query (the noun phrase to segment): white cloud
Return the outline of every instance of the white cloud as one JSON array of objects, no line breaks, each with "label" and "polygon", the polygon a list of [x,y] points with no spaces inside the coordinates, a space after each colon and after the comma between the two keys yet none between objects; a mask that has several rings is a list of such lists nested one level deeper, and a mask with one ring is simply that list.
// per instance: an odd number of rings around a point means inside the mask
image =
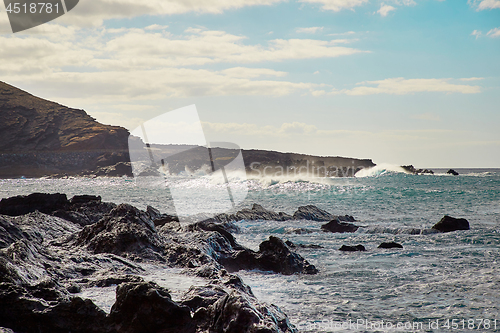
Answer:
[{"label": "white cloud", "polygon": [[450,79],[415,79],[391,78],[389,79],[374,81],[369,81],[358,83],[359,86],[352,89],[334,90],[331,94],[343,94],[357,96],[362,95],[385,94],[402,95],[423,92],[435,92],[456,93],[469,94],[478,93],[481,91],[479,86],[449,83]]},{"label": "white cloud", "polygon": [[489,9],[493,9],[500,8],[500,0],[468,0],[468,3],[478,11]]},{"label": "white cloud", "polygon": [[379,13],[382,17],[386,17],[388,14],[390,12],[395,10],[395,7],[382,3],[380,9],[376,12]]},{"label": "white cloud", "polygon": [[93,0],[91,1],[80,1],[78,5],[67,15],[58,18],[58,22],[62,22],[75,25],[84,26],[101,26],[104,20],[120,18],[129,18],[147,15],[157,16],[166,15],[181,14],[190,12],[219,14],[225,11],[251,6],[256,6],[271,5],[279,2],[283,0],[192,0],[188,1],[184,0],[152,0],[146,1],[122,0]]},{"label": "white cloud", "polygon": [[168,28],[168,25],[162,25],[155,24],[148,26],[144,29],[147,30],[164,30]]},{"label": "white cloud", "polygon": [[471,34],[471,36],[475,36],[476,39],[480,37],[482,34],[482,32],[477,30],[474,30]]},{"label": "white cloud", "polygon": [[309,27],[305,28],[297,28],[296,31],[298,33],[307,33],[314,34],[319,31],[322,31],[323,29],[323,27]]},{"label": "white cloud", "polygon": [[369,2],[369,0],[299,0],[299,2],[308,3],[318,4],[322,5],[322,9],[327,10],[335,11],[336,12],[340,11],[344,9],[354,10],[354,8],[365,4]]},{"label": "white cloud", "polygon": [[347,35],[351,35],[356,33],[353,31],[346,31],[348,32],[340,33],[336,33],[328,34],[328,36],[334,36]]},{"label": "white cloud", "polygon": [[229,68],[220,72],[230,77],[243,78],[255,78],[264,76],[268,76],[283,77],[287,75],[287,73],[282,71],[276,71],[271,69],[261,68],[251,68],[239,67]]},{"label": "white cloud", "polygon": [[459,80],[464,81],[477,81],[482,80],[485,78],[476,77],[473,77],[469,78],[462,78]]},{"label": "white cloud", "polygon": [[493,28],[495,29],[491,29],[487,34],[487,36],[494,38],[499,37],[500,37],[500,28]]}]

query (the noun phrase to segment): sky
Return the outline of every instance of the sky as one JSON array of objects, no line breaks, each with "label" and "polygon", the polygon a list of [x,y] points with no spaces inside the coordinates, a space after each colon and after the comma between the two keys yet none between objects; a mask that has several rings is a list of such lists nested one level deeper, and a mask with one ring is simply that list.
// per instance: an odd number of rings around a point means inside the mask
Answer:
[{"label": "sky", "polygon": [[[81,0],[74,9],[53,21],[22,32],[12,33],[4,6],[0,4],[0,80],[25,90],[37,96],[85,111],[102,123],[123,126],[132,131],[143,122],[173,110],[195,104],[199,114],[207,141],[228,141],[247,149],[263,149],[319,155],[369,158],[378,164],[384,163],[434,168],[485,167],[500,168],[500,0],[151,0],[146,2],[126,0]],[[165,131],[183,131],[183,122],[165,125]]]}]

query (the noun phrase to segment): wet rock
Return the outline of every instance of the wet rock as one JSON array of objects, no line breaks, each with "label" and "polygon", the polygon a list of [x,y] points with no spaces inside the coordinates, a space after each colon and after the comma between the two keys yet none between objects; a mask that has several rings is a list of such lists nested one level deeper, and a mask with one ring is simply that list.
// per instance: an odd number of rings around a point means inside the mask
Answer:
[{"label": "wet rock", "polygon": [[313,205],[308,205],[299,207],[292,217],[297,220],[301,219],[317,221],[328,221],[336,217],[333,215]]},{"label": "wet rock", "polygon": [[404,247],[400,244],[395,242],[383,242],[377,247],[380,248],[386,249],[397,248],[402,248]]},{"label": "wet rock", "polygon": [[71,204],[81,204],[92,203],[97,202],[95,203],[100,203],[102,199],[101,196],[87,195],[76,195],[71,198],[70,201]]},{"label": "wet rock", "polygon": [[13,216],[17,216],[26,214],[37,211],[37,210],[44,213],[49,214],[58,209],[66,208],[69,204],[66,194],[57,193],[53,194],[41,193],[35,193],[25,196],[22,195],[9,198],[5,198],[0,201],[0,214]]},{"label": "wet rock", "polygon": [[315,244],[296,244],[290,241],[291,240],[286,240],[285,243],[289,248],[299,248],[316,249],[323,248],[322,246]]},{"label": "wet rock", "polygon": [[450,175],[458,176],[459,174],[458,172],[452,169],[449,169],[447,172],[447,174],[452,174]]},{"label": "wet rock", "polygon": [[437,230],[441,232],[448,232],[460,230],[469,230],[470,228],[469,222],[466,219],[462,218],[454,218],[447,215],[445,215],[441,220],[432,227],[432,229]]},{"label": "wet rock", "polygon": [[351,223],[343,222],[341,222],[339,218],[337,218],[332,220],[328,223],[321,226],[321,229],[326,232],[339,233],[352,233],[358,230],[359,227]]},{"label": "wet rock", "polygon": [[107,215],[97,223],[86,227],[76,236],[75,245],[80,246],[84,246],[94,253],[111,253],[119,255],[125,255],[128,253],[132,253],[151,258],[160,258],[153,252],[162,252],[163,245],[157,234],[153,223],[146,213],[128,204],[120,204]]},{"label": "wet rock", "polygon": [[314,232],[314,231],[304,228],[303,228],[288,227],[284,229],[285,234],[308,234]]},{"label": "wet rock", "polygon": [[433,170],[427,169],[417,169],[412,165],[405,165],[407,166],[402,166],[403,169],[409,173],[416,175],[423,174],[434,174]]},{"label": "wet rock", "polygon": [[118,286],[116,292],[116,301],[111,310],[110,315],[110,319],[115,325],[115,329],[119,332],[127,333],[144,332],[174,332],[184,333],[195,332],[195,324],[190,315],[190,309],[186,306],[173,302],[168,291],[152,282],[140,282],[138,283],[123,283]]},{"label": "wet rock", "polygon": [[223,260],[224,266],[230,271],[236,271],[240,269],[259,269],[289,275],[296,273],[311,274],[315,274],[319,271],[315,267],[297,253],[292,252],[288,246],[279,238],[271,235],[269,239],[261,243],[259,247],[259,252],[255,252],[248,249],[243,250],[239,252],[234,256],[228,259]]},{"label": "wet rock", "polygon": [[352,246],[342,245],[340,249],[339,247],[339,251],[353,252],[358,251],[366,251],[365,247],[363,245],[359,244],[355,246]]},{"label": "wet rock", "polygon": [[45,300],[35,297],[22,287],[11,283],[0,283],[0,303],[10,305],[0,307],[0,325],[10,328],[17,332],[41,332],[45,333],[82,332],[107,332],[106,321],[106,314],[96,306],[89,300],[84,300],[78,297],[74,298],[60,299],[58,301],[46,302]]}]

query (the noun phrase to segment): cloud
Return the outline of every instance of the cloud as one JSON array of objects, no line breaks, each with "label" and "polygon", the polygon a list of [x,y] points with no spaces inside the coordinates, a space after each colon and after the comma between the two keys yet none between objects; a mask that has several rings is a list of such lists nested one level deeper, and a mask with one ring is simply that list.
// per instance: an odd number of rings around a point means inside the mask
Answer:
[{"label": "cloud", "polygon": [[334,36],[347,35],[351,35],[356,33],[353,31],[346,31],[348,32],[340,33],[336,33],[328,34],[328,36]]},{"label": "cloud", "polygon": [[[0,36],[0,69],[3,79],[12,82],[37,82],[46,86],[52,85],[55,92],[58,88],[68,98],[99,98],[103,101],[117,99],[131,100],[135,99],[217,95],[267,95],[280,96],[298,92],[319,94],[315,90],[322,85],[299,82],[287,82],[282,79],[288,73],[267,68],[250,68],[239,64],[302,59],[330,58],[359,53],[364,51],[342,45],[353,41],[345,39],[322,40],[308,39],[274,39],[263,45],[246,43],[246,37],[227,33],[223,31],[212,31],[200,29],[187,29],[183,34],[175,36],[161,26],[152,26],[142,29],[105,29],[66,28],[53,24],[46,24],[43,29],[34,29],[29,33]],[[196,66],[221,63],[226,67],[219,70],[196,69]]]},{"label": "cloud", "polygon": [[469,78],[464,78],[458,79],[461,81],[477,81],[482,80],[485,78],[477,77],[473,77]]},{"label": "cloud", "polygon": [[479,93],[481,90],[479,86],[475,86],[460,84],[456,84],[450,83],[451,79],[415,79],[393,78],[375,81],[369,81],[358,83],[359,86],[352,89],[335,90],[330,94],[343,94],[357,96],[365,95],[382,94],[402,95],[423,92],[434,92],[457,93],[468,94]]},{"label": "cloud", "polygon": [[379,13],[382,17],[386,17],[390,11],[394,11],[395,9],[395,7],[382,3],[380,9],[376,12]]},{"label": "cloud", "polygon": [[491,29],[487,34],[487,36],[494,38],[499,37],[500,37],[500,28],[493,28],[495,29]]},{"label": "cloud", "polygon": [[489,9],[493,9],[500,8],[500,0],[468,0],[468,4],[469,4],[473,7],[475,7],[477,11],[479,11]]},{"label": "cloud", "polygon": [[318,4],[322,5],[322,9],[326,10],[330,10],[336,12],[338,12],[344,9],[352,10],[356,7],[363,5],[369,2],[369,0],[299,0],[299,2],[308,3]]},{"label": "cloud", "polygon": [[91,26],[101,26],[104,20],[126,18],[130,18],[147,15],[155,16],[181,14],[192,12],[218,14],[228,10],[232,10],[252,6],[259,6],[272,5],[283,0],[192,0],[188,1],[184,0],[152,0],[146,1],[122,0],[93,0],[91,1],[80,1],[78,5],[71,11],[71,15],[65,15],[58,19],[59,22],[88,27]]},{"label": "cloud", "polygon": [[296,31],[298,33],[307,33],[314,34],[319,31],[322,31],[323,29],[323,27],[310,27],[306,28],[297,28]]},{"label": "cloud", "polygon": [[474,30],[471,34],[471,35],[476,37],[476,39],[480,37],[482,34],[482,32],[477,30]]}]

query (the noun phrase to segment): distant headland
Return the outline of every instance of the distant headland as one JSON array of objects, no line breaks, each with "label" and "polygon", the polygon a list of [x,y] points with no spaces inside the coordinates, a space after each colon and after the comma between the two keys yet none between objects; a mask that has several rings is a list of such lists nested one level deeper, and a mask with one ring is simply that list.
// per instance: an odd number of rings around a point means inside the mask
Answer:
[{"label": "distant headland", "polygon": [[[128,144],[129,131],[123,127],[100,124],[83,110],[70,108],[32,95],[6,83],[0,81],[0,178],[38,177],[59,175],[84,175],[113,176],[132,175],[130,164]],[[257,175],[284,173],[304,173],[315,176],[353,176],[358,170],[375,166],[372,160],[342,157],[318,156],[253,149],[242,151],[247,173]],[[182,153],[176,156],[174,164],[170,165],[170,172],[180,172],[187,167],[194,169],[202,167],[204,160],[199,156],[205,156],[205,147],[193,146],[189,153]],[[172,155],[180,147],[175,145],[157,145],[151,144],[155,155],[165,154]],[[221,148],[211,148],[218,150],[218,155],[230,157],[235,154],[234,150]]]}]

